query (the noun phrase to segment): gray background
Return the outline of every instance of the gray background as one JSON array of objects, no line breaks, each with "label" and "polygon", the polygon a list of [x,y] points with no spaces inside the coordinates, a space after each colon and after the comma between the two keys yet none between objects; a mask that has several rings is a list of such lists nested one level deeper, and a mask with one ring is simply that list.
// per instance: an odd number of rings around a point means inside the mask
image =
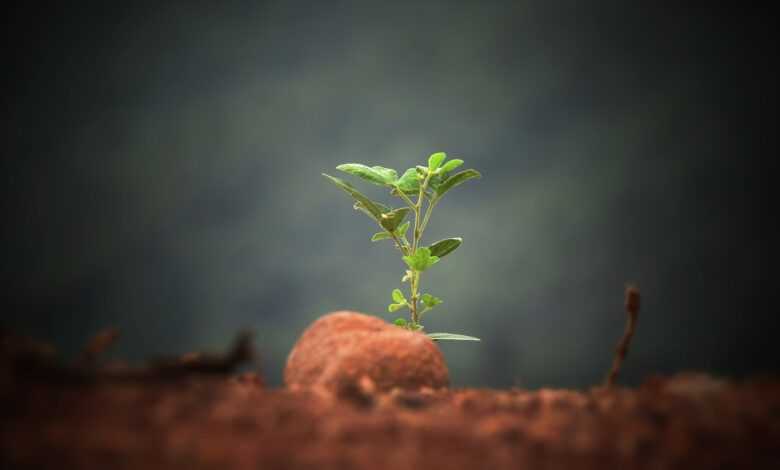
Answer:
[{"label": "gray background", "polygon": [[[428,316],[427,330],[476,334],[484,342],[443,345],[455,386],[587,386],[602,380],[623,327],[622,291],[625,281],[636,281],[644,292],[640,323],[624,376],[632,384],[649,375],[696,368],[733,376],[777,371],[771,278],[763,274],[772,236],[766,190],[769,177],[756,157],[777,153],[765,115],[774,113],[776,84],[769,74],[771,29],[765,12],[626,6],[624,2],[288,2],[168,2],[163,6],[111,7],[85,4],[50,10],[12,9],[6,18],[5,110],[2,168],[4,325],[50,340],[69,356],[97,329],[113,324],[123,332],[113,357],[137,360],[158,354],[224,348],[241,327],[255,328],[262,370],[272,384],[279,384],[287,352],[304,327],[320,315],[336,309],[354,309],[393,319],[384,310],[404,268],[389,244],[371,244],[372,222],[352,210],[349,199],[319,176],[343,162],[362,162],[404,169],[424,161],[433,151],[444,151],[484,174],[448,195],[433,216],[427,237],[463,236],[464,246],[425,275],[423,286],[446,301]],[[377,187],[361,186],[376,199],[389,200]]]}]

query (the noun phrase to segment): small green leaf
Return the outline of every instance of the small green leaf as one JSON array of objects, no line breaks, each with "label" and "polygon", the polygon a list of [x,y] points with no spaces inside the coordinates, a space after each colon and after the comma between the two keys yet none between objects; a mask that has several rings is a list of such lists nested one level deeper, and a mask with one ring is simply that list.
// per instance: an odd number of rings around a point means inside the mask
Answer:
[{"label": "small green leaf", "polygon": [[470,170],[465,170],[449,177],[436,188],[436,198],[440,198],[448,191],[454,187],[461,184],[469,179],[481,177],[481,174],[475,170],[469,169]]},{"label": "small green leaf", "polygon": [[[434,194],[438,188],[446,179],[446,173],[441,172],[430,177],[428,185],[430,189]],[[426,190],[426,196],[431,200],[433,194]]]},{"label": "small green leaf", "polygon": [[464,161],[460,159],[454,159],[447,161],[441,168],[441,172],[444,173],[450,172],[462,165]]},{"label": "small green leaf", "polygon": [[465,335],[446,333],[430,333],[426,335],[434,341],[482,341],[478,338],[474,337]]},{"label": "small green leaf", "polygon": [[375,234],[371,237],[371,241],[374,242],[392,238],[390,234],[387,232],[379,232]]},{"label": "small green leaf", "polygon": [[337,170],[357,176],[374,184],[382,186],[384,185],[391,184],[395,181],[396,177],[394,170],[390,170],[382,167],[376,167],[372,168],[362,164],[354,163],[347,163],[336,167]]},{"label": "small green leaf", "polygon": [[393,303],[388,306],[388,311],[390,312],[394,312],[406,306],[406,304],[397,303]]},{"label": "small green leaf", "polygon": [[392,292],[392,299],[397,303],[406,303],[406,299],[401,290],[396,288]]},{"label": "small green leaf", "polygon": [[442,152],[438,152],[431,155],[428,160],[428,169],[432,172],[439,168],[444,160],[446,159],[446,153]]},{"label": "small green leaf", "polygon": [[381,205],[371,200],[360,192],[350,184],[338,178],[323,173],[323,175],[340,188],[355,199],[360,205],[360,210],[364,211],[373,218],[378,221],[381,219],[382,210],[380,208]]},{"label": "small green leaf", "polygon": [[[363,213],[378,223],[380,223],[380,220],[376,218],[374,214],[363,206],[360,202],[356,202],[353,206],[354,209],[359,211]],[[381,207],[377,205],[376,207],[381,211]]]},{"label": "small green leaf", "polygon": [[459,247],[462,243],[462,238],[457,237],[455,238],[449,238],[438,241],[433,244],[429,247],[431,254],[440,258],[445,256],[453,251]]},{"label": "small green leaf", "polygon": [[383,213],[387,213],[393,210],[392,208],[376,201],[372,201],[382,212]]},{"label": "small green leaf", "polygon": [[408,256],[404,256],[403,259],[408,266],[413,270],[418,271],[423,271],[439,261],[439,257],[431,255],[430,249],[426,247],[419,247],[414,254]]},{"label": "small green leaf", "polygon": [[391,227],[396,224],[396,220],[403,220],[407,213],[410,209],[407,207],[403,207],[399,209],[392,209],[383,204],[375,201],[371,201],[382,213],[378,220],[369,210],[367,210],[361,202],[356,202],[353,207],[354,209],[363,213],[375,220],[380,226],[390,232],[394,231]]},{"label": "small green leaf", "polygon": [[421,299],[424,305],[428,308],[433,308],[437,305],[442,303],[443,301],[441,299],[434,296],[430,294],[426,293],[421,296]]},{"label": "small green leaf", "polygon": [[387,185],[393,183],[398,179],[396,170],[380,166],[373,166],[372,169],[376,172],[380,174],[385,180]]},{"label": "small green leaf", "polygon": [[419,192],[420,181],[420,177],[417,172],[416,168],[408,168],[404,173],[396,182],[396,187],[405,193],[411,193],[413,194]]},{"label": "small green leaf", "polygon": [[382,227],[391,232],[395,230],[403,220],[410,211],[410,208],[406,207],[402,207],[382,214],[380,223]]},{"label": "small green leaf", "polygon": [[397,326],[402,327],[406,327],[407,325],[407,321],[403,318],[398,317],[393,323]]},{"label": "small green leaf", "polygon": [[[376,201],[372,201],[373,203],[382,213],[386,213],[392,210],[391,208],[383,204]],[[372,214],[366,210],[364,206],[359,202],[354,202],[353,209],[362,211],[368,215],[373,218]]]}]

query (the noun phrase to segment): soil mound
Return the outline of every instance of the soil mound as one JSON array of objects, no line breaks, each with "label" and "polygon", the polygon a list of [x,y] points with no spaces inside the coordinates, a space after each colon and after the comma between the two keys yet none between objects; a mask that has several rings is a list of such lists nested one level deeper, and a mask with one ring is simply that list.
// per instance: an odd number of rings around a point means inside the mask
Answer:
[{"label": "soil mound", "polygon": [[424,388],[438,389],[449,386],[448,372],[442,353],[433,341],[423,334],[409,331],[387,323],[378,318],[350,311],[340,311],[323,316],[306,329],[289,354],[284,376],[285,384],[291,388],[322,387],[334,391],[356,384],[370,390],[385,391],[397,388],[409,390]]}]

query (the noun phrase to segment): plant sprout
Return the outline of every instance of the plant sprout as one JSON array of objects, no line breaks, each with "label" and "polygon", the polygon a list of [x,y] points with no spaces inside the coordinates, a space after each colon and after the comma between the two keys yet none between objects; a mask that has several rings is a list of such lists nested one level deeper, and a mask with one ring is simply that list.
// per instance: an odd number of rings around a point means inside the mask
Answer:
[{"label": "plant sprout", "polygon": [[[461,159],[452,159],[446,162],[445,152],[436,152],[429,157],[427,166],[418,166],[408,169],[399,177],[396,170],[383,167],[352,163],[343,164],[336,167],[340,171],[356,176],[371,183],[389,189],[391,195],[400,198],[404,205],[395,209],[370,199],[347,182],[324,173],[325,177],[348,194],[355,200],[354,209],[361,211],[377,223],[381,230],[371,237],[372,242],[391,240],[400,252],[407,268],[401,280],[401,284],[408,284],[408,298],[399,287],[392,291],[392,303],[387,307],[391,313],[405,308],[409,310],[409,319],[397,318],[394,323],[398,326],[413,331],[423,330],[422,317],[443,301],[429,293],[422,293],[420,286],[421,274],[460,246],[462,238],[447,238],[426,246],[422,246],[422,236],[428,224],[433,210],[447,192],[468,180],[482,176],[476,170],[470,169],[450,174],[464,163]],[[429,337],[434,340],[465,340],[480,341],[476,337],[446,333],[429,333]]]}]

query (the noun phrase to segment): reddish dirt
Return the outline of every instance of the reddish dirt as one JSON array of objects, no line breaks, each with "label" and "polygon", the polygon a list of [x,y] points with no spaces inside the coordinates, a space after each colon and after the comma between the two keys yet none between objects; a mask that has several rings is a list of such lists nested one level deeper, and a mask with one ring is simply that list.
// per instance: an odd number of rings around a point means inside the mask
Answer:
[{"label": "reddish dirt", "polygon": [[580,391],[543,389],[538,391],[469,389],[465,390],[372,392],[360,387],[342,388],[333,394],[322,388],[311,390],[265,389],[257,376],[247,375],[229,378],[194,376],[173,379],[54,381],[34,377],[22,378],[0,374],[3,417],[0,435],[0,468],[166,469],[439,469],[481,468],[576,469],[780,469],[780,380],[771,379],[732,383],[700,374],[652,379],[639,388]]},{"label": "reddish dirt", "polygon": [[449,383],[448,371],[442,353],[432,340],[423,334],[406,330],[390,324],[377,317],[349,311],[341,311],[322,316],[305,330],[289,355],[284,375],[286,385],[291,388],[316,386],[332,390],[359,385],[366,391],[388,391],[396,387],[415,390],[425,387],[435,389],[446,387]]}]

